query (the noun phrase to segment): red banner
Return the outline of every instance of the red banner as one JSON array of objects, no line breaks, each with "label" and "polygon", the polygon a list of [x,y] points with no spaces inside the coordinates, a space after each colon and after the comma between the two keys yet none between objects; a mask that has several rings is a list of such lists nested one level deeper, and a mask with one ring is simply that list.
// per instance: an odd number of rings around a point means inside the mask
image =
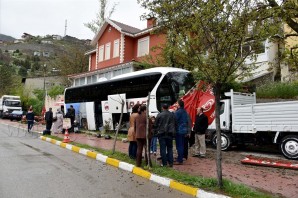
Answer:
[{"label": "red banner", "polygon": [[[204,113],[208,118],[208,124],[210,125],[213,121],[215,117],[215,99],[211,86],[207,84],[202,81],[200,81],[197,85],[197,86],[193,88],[188,92],[180,99],[184,101],[184,107],[190,116],[193,124],[194,126],[195,118],[195,117],[197,113],[197,108],[202,108],[204,109]],[[177,108],[177,101],[176,103],[169,108],[169,109],[174,110],[178,109]]]}]

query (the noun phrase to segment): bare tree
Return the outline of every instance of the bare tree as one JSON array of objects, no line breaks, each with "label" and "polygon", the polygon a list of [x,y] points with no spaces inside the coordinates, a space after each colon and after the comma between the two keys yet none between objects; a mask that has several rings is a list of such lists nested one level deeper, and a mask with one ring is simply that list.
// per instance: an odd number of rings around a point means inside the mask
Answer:
[{"label": "bare tree", "polygon": [[123,111],[125,102],[123,98],[122,99],[120,95],[119,94],[119,98],[120,100],[116,102],[119,102],[121,105],[121,113],[120,118],[116,131],[113,145],[113,149],[112,154],[116,153],[115,152],[116,142],[119,131],[120,130],[122,125]]},{"label": "bare tree", "polygon": [[97,33],[103,24],[105,19],[106,18],[110,18],[111,16],[115,10],[115,9],[118,4],[118,2],[113,4],[112,8],[107,13],[107,7],[108,1],[106,0],[98,0],[100,5],[99,11],[96,15],[96,18],[90,22],[86,23],[84,23],[85,26],[91,30],[95,34]]},{"label": "bare tree", "polygon": [[147,103],[146,119],[146,147],[145,152],[147,156],[148,162],[147,166],[150,170],[152,168],[151,165],[151,161],[150,148],[150,144],[151,142],[149,140],[149,128],[150,130],[149,126],[150,122],[148,121],[150,121],[149,114],[150,96],[150,92],[148,92]]}]

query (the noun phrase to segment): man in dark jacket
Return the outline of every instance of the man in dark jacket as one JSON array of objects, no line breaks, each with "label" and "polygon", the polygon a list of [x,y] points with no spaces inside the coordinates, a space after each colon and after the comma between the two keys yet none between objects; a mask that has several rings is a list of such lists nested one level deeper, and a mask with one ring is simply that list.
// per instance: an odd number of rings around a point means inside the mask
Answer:
[{"label": "man in dark jacket", "polygon": [[171,168],[173,165],[173,137],[175,137],[176,127],[175,118],[174,114],[168,111],[168,106],[169,105],[165,104],[162,107],[163,111],[157,115],[156,120],[154,124],[154,127],[156,131],[156,135],[159,139],[160,148],[160,152],[162,160],[162,162],[161,166],[167,166],[167,163]]},{"label": "man in dark jacket", "polygon": [[207,116],[203,113],[203,108],[198,108],[197,110],[197,114],[195,120],[194,130],[195,134],[195,143],[193,148],[194,148],[193,152],[193,156],[200,157],[205,157],[206,153],[206,149],[205,136],[206,131],[208,127],[208,120]]},{"label": "man in dark jacket", "polygon": [[70,132],[74,132],[74,126],[75,114],[75,110],[73,106],[74,105],[70,105],[70,107],[67,112],[66,117],[69,118],[70,118],[71,122],[71,127],[69,131]]},{"label": "man in dark jacket", "polygon": [[177,124],[176,135],[176,147],[178,155],[177,160],[178,161],[174,164],[177,165],[182,165],[183,163],[184,146],[185,142],[184,143],[186,134],[187,136],[188,130],[188,125],[189,127],[188,118],[188,114],[184,108],[184,102],[181,100],[179,100],[178,103],[178,108],[176,112],[175,111],[175,116]]},{"label": "man in dark jacket", "polygon": [[51,129],[53,121],[53,115],[52,108],[49,108],[49,112],[48,110],[45,114],[46,128],[46,132],[50,134]]},{"label": "man in dark jacket", "polygon": [[31,105],[26,115],[26,117],[28,125],[28,131],[29,133],[32,128],[34,123],[34,114],[32,106]]}]

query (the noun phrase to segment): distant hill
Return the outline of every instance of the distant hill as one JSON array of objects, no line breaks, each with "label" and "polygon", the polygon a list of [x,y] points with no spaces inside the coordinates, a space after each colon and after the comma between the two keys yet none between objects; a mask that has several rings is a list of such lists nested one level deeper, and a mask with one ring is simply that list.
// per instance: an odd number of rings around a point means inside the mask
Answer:
[{"label": "distant hill", "polygon": [[0,34],[0,40],[5,41],[12,41],[16,40],[16,39],[10,36],[4,35],[5,34]]},{"label": "distant hill", "polygon": [[8,65],[14,65],[16,72],[23,72],[21,76],[31,77],[35,77],[44,75],[43,66],[47,65],[48,75],[57,74],[50,71],[56,71],[59,64],[61,65],[59,61],[61,57],[72,57],[74,52],[84,53],[89,50],[94,48],[89,44],[90,40],[81,40],[74,37],[68,36],[57,38],[51,35],[47,35],[43,37],[39,36],[31,36],[25,39],[20,40],[17,42],[12,42],[6,41],[6,43],[0,44],[0,51],[5,58],[2,61],[0,55],[0,64],[2,62]]}]

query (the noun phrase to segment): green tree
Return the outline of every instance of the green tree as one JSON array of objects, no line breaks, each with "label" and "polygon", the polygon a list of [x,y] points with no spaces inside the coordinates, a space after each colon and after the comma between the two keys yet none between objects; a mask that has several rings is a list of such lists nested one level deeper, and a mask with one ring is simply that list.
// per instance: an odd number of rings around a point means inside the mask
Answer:
[{"label": "green tree", "polygon": [[85,52],[87,49],[87,47],[85,48],[72,47],[74,46],[67,48],[67,49],[63,54],[59,54],[57,58],[51,63],[53,68],[57,68],[62,76],[65,76],[65,84],[69,83],[67,80],[67,75],[79,73],[82,73],[88,71],[89,60],[87,56],[85,56]]},{"label": "green tree", "polygon": [[25,60],[25,61],[22,62],[23,65],[21,65],[27,69],[31,69],[31,61],[29,56],[27,56]]},{"label": "green tree", "polygon": [[99,11],[96,15],[96,19],[90,22],[83,24],[88,28],[95,34],[97,33],[103,24],[106,16],[107,19],[108,18],[110,18],[113,13],[114,12],[117,5],[117,3],[114,3],[112,7],[108,13],[107,15],[107,8],[108,0],[98,0],[100,5]]},{"label": "green tree", "polygon": [[[295,39],[297,40],[298,36],[298,4],[297,0],[285,0],[281,1],[275,0],[266,0],[262,9],[267,10],[267,16],[273,16],[278,17],[286,24],[291,28],[291,31],[286,32],[282,35],[281,35],[283,40],[288,38]],[[282,58],[292,71],[297,71],[298,69],[298,43],[296,43],[296,45],[290,47],[292,48],[286,48],[282,55],[279,57]]]},{"label": "green tree", "polygon": [[23,84],[19,84],[19,86],[14,87],[13,94],[13,95],[17,95],[20,96],[22,104],[22,108],[23,110],[27,110],[30,106],[31,104],[29,103],[30,93],[31,91],[27,89],[25,89]]},{"label": "green tree", "polygon": [[[221,149],[221,135],[219,115],[220,109],[220,95],[222,87],[238,78],[247,76],[256,66],[252,65],[248,66],[244,64],[245,58],[255,58],[254,50],[250,49],[244,52],[242,50],[242,46],[250,40],[255,42],[259,42],[263,41],[276,31],[276,26],[271,23],[275,19],[266,20],[262,17],[262,13],[255,0],[211,0],[207,1],[203,0],[170,0],[139,0],[142,6],[149,11],[148,16],[153,16],[157,18],[159,26],[158,32],[167,32],[167,42],[165,51],[168,51],[168,58],[173,65],[181,65],[185,68],[200,74],[206,81],[212,84],[215,93],[216,105],[216,109],[215,113],[216,121],[217,149],[217,158],[216,163],[217,169],[218,187],[223,188],[221,162],[222,158]],[[253,26],[253,31],[249,34],[247,33],[248,26]]]},{"label": "green tree", "polygon": [[[0,65],[8,64],[6,65],[8,65],[10,61],[9,55],[7,55],[7,53],[3,53],[1,49],[0,50]],[[6,50],[4,51],[6,52]]]},{"label": "green tree", "polygon": [[14,72],[12,68],[10,66],[6,65],[0,65],[0,85],[1,89],[0,90],[0,95],[9,94],[11,93],[14,86],[14,81],[15,83],[14,76]]},{"label": "green tree", "polygon": [[271,13],[271,16],[276,16],[280,18],[291,27],[294,32],[289,34],[292,34],[290,35],[284,35],[287,36],[298,36],[298,23],[297,19],[298,15],[298,2],[295,0],[285,0],[281,1],[273,0],[267,0],[265,4],[264,2],[264,9],[266,9],[269,7],[273,8],[268,11]]},{"label": "green tree", "polygon": [[39,62],[34,62],[32,67],[32,71],[36,71],[40,70],[41,66],[40,66]]},{"label": "green tree", "polygon": [[51,88],[48,92],[48,94],[51,98],[55,98],[55,97],[64,93],[64,91],[65,87],[58,85],[56,85],[52,87]]},{"label": "green tree", "polygon": [[27,69],[22,66],[21,66],[18,72],[19,75],[23,77],[27,77]]}]

